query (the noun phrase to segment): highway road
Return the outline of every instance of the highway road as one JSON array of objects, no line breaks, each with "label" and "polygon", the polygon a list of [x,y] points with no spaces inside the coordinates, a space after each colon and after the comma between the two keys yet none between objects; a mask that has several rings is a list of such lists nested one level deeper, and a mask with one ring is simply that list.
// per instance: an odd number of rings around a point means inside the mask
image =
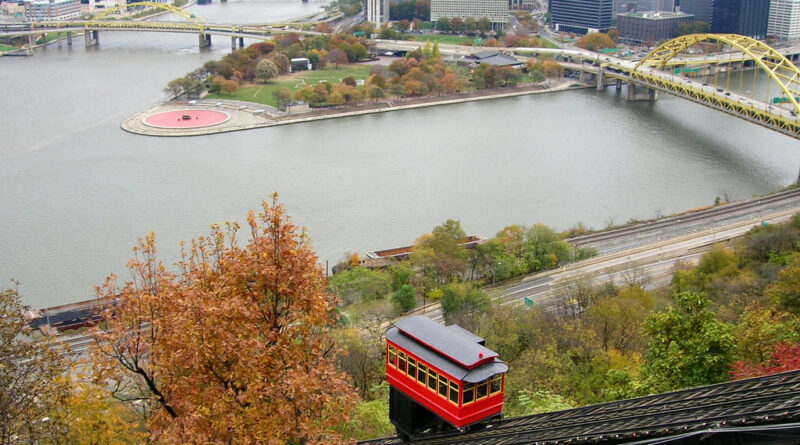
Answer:
[{"label": "highway road", "polygon": [[[571,299],[570,288],[579,279],[586,279],[596,286],[611,281],[619,285],[632,282],[642,284],[647,290],[669,284],[676,263],[697,264],[701,256],[715,244],[728,242],[747,233],[750,229],[765,222],[771,224],[785,221],[800,210],[800,202],[795,202],[793,206],[782,206],[781,210],[771,211],[757,210],[748,217],[737,215],[727,222],[714,224],[701,230],[694,230],[666,239],[653,242],[646,238],[640,238],[638,243],[628,241],[633,247],[625,249],[615,249],[593,258],[566,265],[560,268],[529,276],[486,288],[494,304],[505,306],[524,306],[526,298],[535,304],[551,310],[556,310]],[[440,306],[436,303],[414,313],[424,313],[436,321],[443,321]],[[633,238],[640,236],[634,233]]]}]

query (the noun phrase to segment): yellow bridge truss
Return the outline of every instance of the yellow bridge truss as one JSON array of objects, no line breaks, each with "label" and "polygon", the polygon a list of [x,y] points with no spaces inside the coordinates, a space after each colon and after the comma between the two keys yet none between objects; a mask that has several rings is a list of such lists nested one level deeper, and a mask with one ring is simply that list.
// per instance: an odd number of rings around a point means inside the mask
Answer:
[{"label": "yellow bridge truss", "polygon": [[189,22],[194,25],[193,27],[187,23],[176,23],[174,24],[184,29],[188,26],[194,29],[202,29],[207,25],[205,21],[182,9],[169,4],[163,3],[145,1],[127,5],[119,6],[109,9],[85,23],[86,28],[101,28],[105,25],[110,25],[116,28],[123,27],[128,23],[130,28],[146,28],[146,22],[128,22],[112,21],[114,22],[102,21],[107,17],[112,14],[126,9],[133,6],[143,6],[158,9],[176,14],[184,18]]},{"label": "yellow bridge truss", "polygon": [[[800,70],[790,61],[774,49],[763,43],[748,37],[732,34],[691,34],[665,42],[652,51],[631,70],[627,72],[631,80],[687,98],[742,117],[796,137],[800,139],[800,122],[796,119],[800,112]],[[742,102],[723,95],[712,94],[676,79],[671,79],[651,74],[639,68],[645,66],[661,70],[670,65],[681,64],[676,57],[685,54],[687,50],[697,44],[705,41],[718,42],[729,45],[732,50],[741,52],[737,56],[738,61],[753,61],[757,67],[761,68],[782,91],[795,114],[793,119],[781,113],[773,113],[748,101]],[[726,63],[731,60],[704,59],[703,64]]]}]

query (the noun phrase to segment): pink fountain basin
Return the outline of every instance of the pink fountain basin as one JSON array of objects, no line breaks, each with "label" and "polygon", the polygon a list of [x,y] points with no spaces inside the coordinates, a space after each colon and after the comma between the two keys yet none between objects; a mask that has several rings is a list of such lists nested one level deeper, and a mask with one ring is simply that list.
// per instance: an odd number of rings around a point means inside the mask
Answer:
[{"label": "pink fountain basin", "polygon": [[219,111],[192,109],[182,110],[158,113],[147,117],[143,120],[144,124],[152,127],[181,129],[206,127],[216,125],[227,121],[231,118],[227,113]]}]

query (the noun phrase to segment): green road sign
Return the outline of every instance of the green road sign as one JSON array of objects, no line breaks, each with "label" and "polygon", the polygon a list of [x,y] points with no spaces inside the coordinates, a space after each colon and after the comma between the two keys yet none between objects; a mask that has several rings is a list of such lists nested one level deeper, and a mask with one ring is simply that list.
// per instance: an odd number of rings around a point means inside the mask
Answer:
[{"label": "green road sign", "polygon": [[525,306],[529,308],[533,307],[534,303],[530,298],[526,297],[524,297],[524,302]]}]

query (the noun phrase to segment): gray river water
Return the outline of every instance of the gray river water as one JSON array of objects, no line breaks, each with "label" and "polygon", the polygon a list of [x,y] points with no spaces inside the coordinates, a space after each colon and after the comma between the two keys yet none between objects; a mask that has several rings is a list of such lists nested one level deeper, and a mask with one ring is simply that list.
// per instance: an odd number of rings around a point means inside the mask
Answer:
[{"label": "gray river water", "polygon": [[[0,283],[17,278],[24,302],[35,307],[50,306],[93,297],[93,287],[113,272],[127,279],[124,265],[138,236],[156,231],[163,260],[169,264],[177,258],[178,242],[205,234],[210,223],[245,219],[246,213],[277,190],[296,224],[307,228],[321,261],[335,263],[346,253],[406,245],[449,217],[459,219],[467,232],[491,236],[507,224],[542,222],[561,231],[580,222],[596,228],[712,204],[717,195],[740,199],[777,190],[795,181],[800,163],[800,145],[796,140],[664,94],[657,103],[627,103],[611,89],[605,92],[584,90],[463,104],[192,138],[154,138],[128,134],[119,128],[120,121],[164,98],[163,85],[211,59],[221,57],[230,47],[230,40],[218,37],[210,51],[198,51],[196,35],[100,33],[100,47],[85,49],[79,37],[73,47],[38,49],[34,57],[0,58],[0,258]],[[193,7],[194,13],[210,22],[259,22],[280,20],[317,11],[325,3],[264,0],[233,1]]]}]

